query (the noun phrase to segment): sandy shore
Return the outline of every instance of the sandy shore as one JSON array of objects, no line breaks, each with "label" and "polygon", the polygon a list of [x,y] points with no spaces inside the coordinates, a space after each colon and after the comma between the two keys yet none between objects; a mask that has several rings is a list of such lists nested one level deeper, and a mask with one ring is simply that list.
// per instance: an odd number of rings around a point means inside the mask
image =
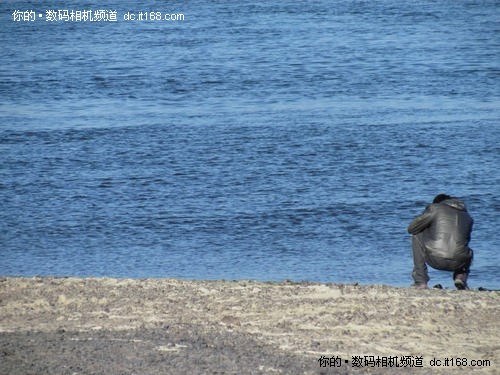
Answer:
[{"label": "sandy shore", "polygon": [[500,292],[490,292],[443,290],[422,290],[381,286],[367,286],[303,283],[265,283],[250,281],[196,281],[169,279],[153,279],[139,280],[100,278],[91,279],[69,278],[9,278],[0,278],[0,374],[103,374],[110,375],[133,374],[405,374],[453,374],[457,373],[500,374]]}]

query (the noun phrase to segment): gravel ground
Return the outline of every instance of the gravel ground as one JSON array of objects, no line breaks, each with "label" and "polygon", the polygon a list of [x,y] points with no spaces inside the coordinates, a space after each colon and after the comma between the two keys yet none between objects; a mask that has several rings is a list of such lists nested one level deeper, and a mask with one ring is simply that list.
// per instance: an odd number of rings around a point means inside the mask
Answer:
[{"label": "gravel ground", "polygon": [[317,373],[317,366],[312,359],[282,352],[268,345],[260,343],[248,335],[204,328],[194,325],[179,325],[175,327],[166,326],[155,329],[138,329],[123,331],[114,331],[102,330],[96,333],[66,332],[42,332],[4,333],[1,337],[1,373],[14,375],[71,374],[236,374],[287,373]]},{"label": "gravel ground", "polygon": [[[197,281],[162,279],[134,280],[113,279],[3,278],[0,282],[0,375],[87,374],[119,375],[126,374],[432,374],[453,374],[457,372],[480,374],[497,374],[500,361],[499,335],[500,296],[498,292],[435,290],[420,290],[382,286],[365,286],[301,283],[263,283],[248,281]],[[375,366],[371,358],[421,357],[423,367],[401,367]],[[450,358],[490,361],[488,365],[471,367],[449,366],[431,367],[429,362],[435,358],[443,360]],[[338,359],[332,365],[318,360],[322,357]],[[353,363],[353,356],[367,360]]]}]

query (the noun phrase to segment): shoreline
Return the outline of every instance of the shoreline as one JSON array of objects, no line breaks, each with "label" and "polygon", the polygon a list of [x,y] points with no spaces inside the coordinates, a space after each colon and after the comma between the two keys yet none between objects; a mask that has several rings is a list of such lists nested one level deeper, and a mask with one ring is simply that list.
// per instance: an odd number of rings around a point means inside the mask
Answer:
[{"label": "shoreline", "polygon": [[[60,373],[77,374],[91,373],[113,375],[133,373],[164,374],[194,373],[246,374],[417,373],[452,374],[467,361],[467,371],[480,374],[497,374],[500,366],[500,323],[500,292],[459,291],[447,289],[417,289],[379,285],[330,284],[311,282],[268,282],[244,280],[231,281],[172,279],[140,279],[45,277],[0,277],[0,374],[26,374],[29,369],[38,374]],[[401,367],[381,366],[394,362],[396,356]],[[320,358],[334,358],[325,367]],[[443,366],[431,366],[431,360],[442,361]]]}]

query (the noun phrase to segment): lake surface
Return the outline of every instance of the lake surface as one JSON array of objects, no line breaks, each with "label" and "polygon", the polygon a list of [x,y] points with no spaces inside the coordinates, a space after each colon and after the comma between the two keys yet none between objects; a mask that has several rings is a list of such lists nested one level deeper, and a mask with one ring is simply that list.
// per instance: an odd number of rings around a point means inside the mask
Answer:
[{"label": "lake surface", "polygon": [[[88,2],[76,1],[56,9],[42,2],[1,1],[0,14],[0,275],[110,276],[115,277],[171,277],[209,279],[303,280],[405,286],[411,284],[412,257],[407,225],[441,191],[463,198],[475,222],[471,246],[476,251],[470,279],[471,287],[500,288],[500,83],[500,29],[498,1],[365,1],[310,2],[274,1],[149,2],[141,5],[131,1],[100,3],[90,8]],[[116,21],[65,21],[65,15],[90,10],[115,10]],[[185,19],[126,21],[124,16],[141,13],[183,14]],[[452,287],[451,273],[431,271],[432,282]],[[25,11],[31,21],[15,20],[14,11]],[[51,22],[52,10],[61,10],[61,18]]]}]

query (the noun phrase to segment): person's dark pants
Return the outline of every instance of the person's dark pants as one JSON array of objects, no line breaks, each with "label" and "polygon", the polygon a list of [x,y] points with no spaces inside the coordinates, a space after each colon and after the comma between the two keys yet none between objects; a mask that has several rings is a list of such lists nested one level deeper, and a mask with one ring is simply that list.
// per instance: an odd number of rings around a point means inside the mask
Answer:
[{"label": "person's dark pants", "polygon": [[468,275],[469,273],[473,258],[473,252],[470,248],[470,256],[465,259],[447,259],[433,256],[433,255],[426,251],[420,240],[418,235],[412,235],[412,244],[414,267],[412,274],[415,284],[426,284],[429,280],[427,265],[435,269],[440,270],[454,272],[453,278],[460,273],[464,273]]}]

